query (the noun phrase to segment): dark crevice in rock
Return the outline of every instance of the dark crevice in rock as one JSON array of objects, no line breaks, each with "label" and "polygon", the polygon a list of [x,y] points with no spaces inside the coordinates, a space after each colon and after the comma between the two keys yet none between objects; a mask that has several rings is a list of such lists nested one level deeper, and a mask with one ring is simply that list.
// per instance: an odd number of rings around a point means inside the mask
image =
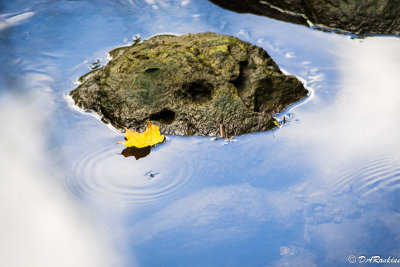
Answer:
[{"label": "dark crevice in rock", "polygon": [[149,119],[153,121],[155,121],[159,122],[163,124],[170,124],[174,121],[175,117],[175,112],[169,109],[164,109],[159,112],[152,114]]},{"label": "dark crevice in rock", "polygon": [[239,62],[240,68],[240,72],[238,77],[232,83],[237,89],[239,97],[241,98],[244,104],[249,111],[255,111],[254,104],[251,98],[252,90],[252,85],[251,87],[252,82],[250,78],[251,72],[251,66],[248,60]]},{"label": "dark crevice in rock", "polygon": [[151,67],[144,70],[144,72],[148,73],[152,73],[161,69],[158,67]]},{"label": "dark crevice in rock", "polygon": [[188,135],[192,135],[196,134],[196,127],[190,122],[188,122],[187,129],[187,131]]},{"label": "dark crevice in rock", "polygon": [[234,81],[233,82],[233,83],[238,90],[239,94],[242,91],[246,83],[246,79],[248,79],[247,72],[247,71],[249,67],[249,62],[247,61],[243,61],[239,63],[240,65],[240,73],[236,80]]},{"label": "dark crevice in rock", "polygon": [[148,60],[150,58],[148,56],[140,54],[136,55],[135,54],[135,58],[144,60]]},{"label": "dark crevice in rock", "polygon": [[194,82],[183,85],[182,90],[184,94],[184,96],[190,98],[190,100],[194,102],[199,104],[204,103],[212,99],[212,86],[204,81],[197,81],[195,82]]}]

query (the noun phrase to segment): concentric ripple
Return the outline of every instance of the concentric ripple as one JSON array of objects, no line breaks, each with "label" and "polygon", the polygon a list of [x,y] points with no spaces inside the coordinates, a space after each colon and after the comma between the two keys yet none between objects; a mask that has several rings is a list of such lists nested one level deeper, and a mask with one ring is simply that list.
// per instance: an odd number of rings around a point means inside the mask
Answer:
[{"label": "concentric ripple", "polygon": [[[77,197],[82,198],[99,195],[104,197],[118,199],[133,202],[154,202],[172,196],[187,187],[195,180],[191,178],[193,163],[186,161],[181,149],[167,144],[160,149],[157,149],[148,157],[136,161],[134,158],[124,158],[121,154],[121,147],[106,147],[98,148],[88,151],[75,159],[71,165],[72,174],[67,181],[67,185],[70,189]],[[149,173],[156,173],[150,179]]]},{"label": "concentric ripple", "polygon": [[354,164],[343,173],[335,181],[333,187],[335,193],[339,194],[351,191],[356,192],[362,197],[366,197],[372,193],[383,190],[386,191],[392,191],[400,189],[400,152],[393,152],[391,153],[382,153],[375,156]]}]

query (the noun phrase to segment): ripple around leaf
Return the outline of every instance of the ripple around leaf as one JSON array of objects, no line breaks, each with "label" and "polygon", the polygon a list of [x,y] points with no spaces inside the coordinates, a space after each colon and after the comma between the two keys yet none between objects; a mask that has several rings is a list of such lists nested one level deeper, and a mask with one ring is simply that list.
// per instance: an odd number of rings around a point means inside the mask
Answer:
[{"label": "ripple around leaf", "polygon": [[[179,148],[157,149],[150,156],[137,161],[133,158],[124,158],[121,154],[121,147],[112,148],[108,147],[96,148],[83,154],[72,162],[70,166],[72,173],[66,183],[70,190],[79,198],[85,198],[95,195],[127,201],[144,203],[157,201],[165,198],[170,197],[183,189],[188,187],[193,180],[191,176],[193,161],[188,161],[184,154]],[[146,175],[149,171],[157,173],[157,176],[151,179]]]},{"label": "ripple around leaf", "polygon": [[335,180],[333,187],[335,194],[339,194],[346,193],[350,191],[356,193],[361,197],[365,197],[373,193],[381,190],[392,191],[400,189],[400,153],[396,152],[390,153],[379,154],[353,165],[340,175],[338,179]]}]

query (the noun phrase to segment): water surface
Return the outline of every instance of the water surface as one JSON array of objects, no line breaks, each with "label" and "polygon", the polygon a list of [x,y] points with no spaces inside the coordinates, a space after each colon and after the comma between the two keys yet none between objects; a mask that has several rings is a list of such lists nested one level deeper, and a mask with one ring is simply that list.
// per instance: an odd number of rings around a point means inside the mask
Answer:
[{"label": "water surface", "polygon": [[[109,1],[3,1],[0,5],[0,116],[2,123],[0,127],[0,206],[2,213],[0,224],[0,266],[328,266],[345,266],[350,255],[362,255],[400,258],[400,139],[400,93],[398,89],[400,68],[400,39],[391,36],[352,39],[348,36],[322,32],[296,25],[247,14],[237,14],[220,8],[206,1],[145,0]],[[289,116],[289,122],[278,130],[236,137],[232,142],[201,137],[184,137],[168,136],[167,142],[157,147],[146,157],[138,160],[121,156],[122,147],[114,144],[123,139],[123,135],[111,129],[92,114],[78,111],[69,102],[68,92],[76,87],[77,78],[90,70],[90,64],[98,60],[102,66],[108,62],[107,52],[118,46],[129,44],[137,35],[145,39],[159,33],[185,34],[207,31],[233,35],[264,48],[283,70],[302,79],[312,92],[309,99],[276,116]]]}]

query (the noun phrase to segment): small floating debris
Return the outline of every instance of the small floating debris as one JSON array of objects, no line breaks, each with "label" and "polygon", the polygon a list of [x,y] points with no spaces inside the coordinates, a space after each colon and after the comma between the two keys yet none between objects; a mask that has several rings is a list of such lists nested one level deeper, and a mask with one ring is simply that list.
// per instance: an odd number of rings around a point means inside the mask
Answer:
[{"label": "small floating debris", "polygon": [[226,145],[231,142],[237,142],[237,138],[236,140],[234,136],[232,136],[228,138],[225,138],[224,143],[223,141],[222,145]]},{"label": "small floating debris", "polygon": [[275,120],[272,122],[278,127],[282,126],[281,125],[281,123],[279,121]]},{"label": "small floating debris", "polygon": [[100,59],[98,59],[98,60],[90,64],[89,66],[91,70],[94,70],[100,67]]},{"label": "small floating debris", "polygon": [[[285,124],[287,124],[292,121],[292,119],[293,115],[289,113],[286,115],[285,115],[280,119],[276,119],[274,120],[274,124],[279,127]],[[294,121],[299,121],[297,120],[296,120]]]},{"label": "small floating debris", "polygon": [[226,133],[224,124],[220,123],[219,125],[220,129],[220,136],[221,138],[225,138],[226,137]]},{"label": "small floating debris", "polygon": [[227,144],[229,142],[235,142],[238,140],[234,139],[235,136],[228,137],[228,135],[226,133],[226,129],[223,123],[219,123],[219,136],[212,137],[211,140],[211,141],[215,141],[221,139],[225,139],[223,143],[223,145]]},{"label": "small floating debris", "polygon": [[151,180],[152,180],[157,176],[160,174],[152,171],[149,171],[147,172],[143,175],[147,177]]},{"label": "small floating debris", "polygon": [[141,42],[141,40],[140,36],[136,35],[133,40],[132,43],[132,45],[136,45]]}]

